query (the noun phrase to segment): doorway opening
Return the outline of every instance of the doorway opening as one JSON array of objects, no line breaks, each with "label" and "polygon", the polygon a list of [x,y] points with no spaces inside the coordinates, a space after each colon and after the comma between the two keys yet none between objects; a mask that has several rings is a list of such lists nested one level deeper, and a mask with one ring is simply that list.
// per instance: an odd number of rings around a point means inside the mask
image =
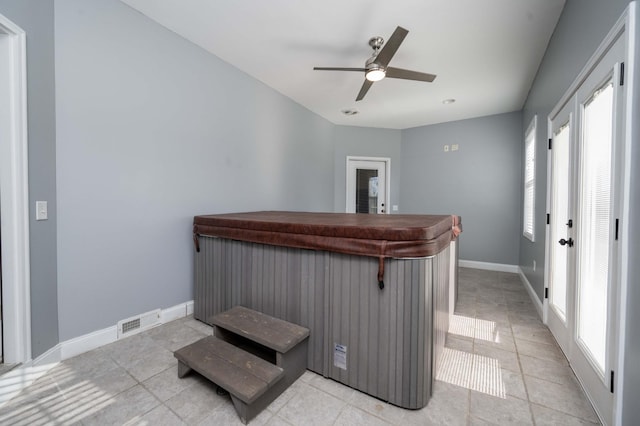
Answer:
[{"label": "doorway opening", "polygon": [[382,214],[388,213],[390,177],[390,158],[364,157],[356,157],[348,156],[346,163],[346,213]]},{"label": "doorway opening", "polygon": [[4,16],[0,14],[0,218],[0,225],[2,301],[2,348],[5,363],[14,364],[28,361],[31,357],[30,284],[28,168],[27,119],[26,35],[24,31]]}]

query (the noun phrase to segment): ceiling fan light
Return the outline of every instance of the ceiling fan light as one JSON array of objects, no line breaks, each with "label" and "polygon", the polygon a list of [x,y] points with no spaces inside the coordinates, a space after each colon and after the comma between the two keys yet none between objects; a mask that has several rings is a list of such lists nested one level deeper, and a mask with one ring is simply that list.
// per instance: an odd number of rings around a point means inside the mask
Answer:
[{"label": "ceiling fan light", "polygon": [[382,69],[371,69],[373,70],[368,70],[365,75],[366,79],[373,82],[382,80],[385,76],[386,75],[384,70]]}]

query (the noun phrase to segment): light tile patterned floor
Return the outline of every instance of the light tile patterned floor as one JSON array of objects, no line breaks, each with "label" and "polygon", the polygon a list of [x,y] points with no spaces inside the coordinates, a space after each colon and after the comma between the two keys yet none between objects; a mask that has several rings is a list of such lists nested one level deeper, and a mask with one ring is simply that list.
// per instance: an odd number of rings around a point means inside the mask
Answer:
[{"label": "light tile patterned floor", "polygon": [[[549,331],[540,321],[518,275],[460,268],[459,297],[431,402],[424,409],[412,411],[393,406],[308,371],[253,421],[251,425],[487,425],[499,424],[574,425],[598,423],[596,415]],[[0,425],[78,424],[87,425],[241,425],[228,397],[218,396],[214,385],[196,375],[178,380],[177,367],[172,351],[211,333],[211,328],[191,318],[175,321],[62,362],[0,409]]]}]

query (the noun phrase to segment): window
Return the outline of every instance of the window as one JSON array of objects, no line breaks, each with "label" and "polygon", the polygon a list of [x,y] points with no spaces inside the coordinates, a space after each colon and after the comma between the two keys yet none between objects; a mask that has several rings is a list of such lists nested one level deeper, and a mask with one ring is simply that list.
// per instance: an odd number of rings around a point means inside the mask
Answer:
[{"label": "window", "polygon": [[526,131],[525,138],[525,156],[524,179],[524,196],[523,219],[523,235],[533,242],[534,241],[535,219],[534,221],[535,211],[535,138],[536,132],[537,116],[534,116]]}]

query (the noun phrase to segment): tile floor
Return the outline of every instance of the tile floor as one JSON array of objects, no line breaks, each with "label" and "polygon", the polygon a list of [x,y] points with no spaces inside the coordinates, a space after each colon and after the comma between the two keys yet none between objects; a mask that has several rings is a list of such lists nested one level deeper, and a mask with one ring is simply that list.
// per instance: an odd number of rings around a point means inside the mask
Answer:
[{"label": "tile floor", "polygon": [[[431,400],[425,409],[412,411],[395,407],[311,372],[307,372],[253,421],[251,425],[488,425],[500,424],[571,425],[598,424],[597,418],[560,350],[548,330],[540,321],[518,275],[461,268],[459,280],[459,298]],[[191,318],[183,318],[67,360],[59,364],[0,409],[0,425],[78,424],[87,425],[241,425],[228,397],[218,396],[213,385],[196,375],[178,380],[176,361],[171,352],[212,332],[211,328]]]}]

